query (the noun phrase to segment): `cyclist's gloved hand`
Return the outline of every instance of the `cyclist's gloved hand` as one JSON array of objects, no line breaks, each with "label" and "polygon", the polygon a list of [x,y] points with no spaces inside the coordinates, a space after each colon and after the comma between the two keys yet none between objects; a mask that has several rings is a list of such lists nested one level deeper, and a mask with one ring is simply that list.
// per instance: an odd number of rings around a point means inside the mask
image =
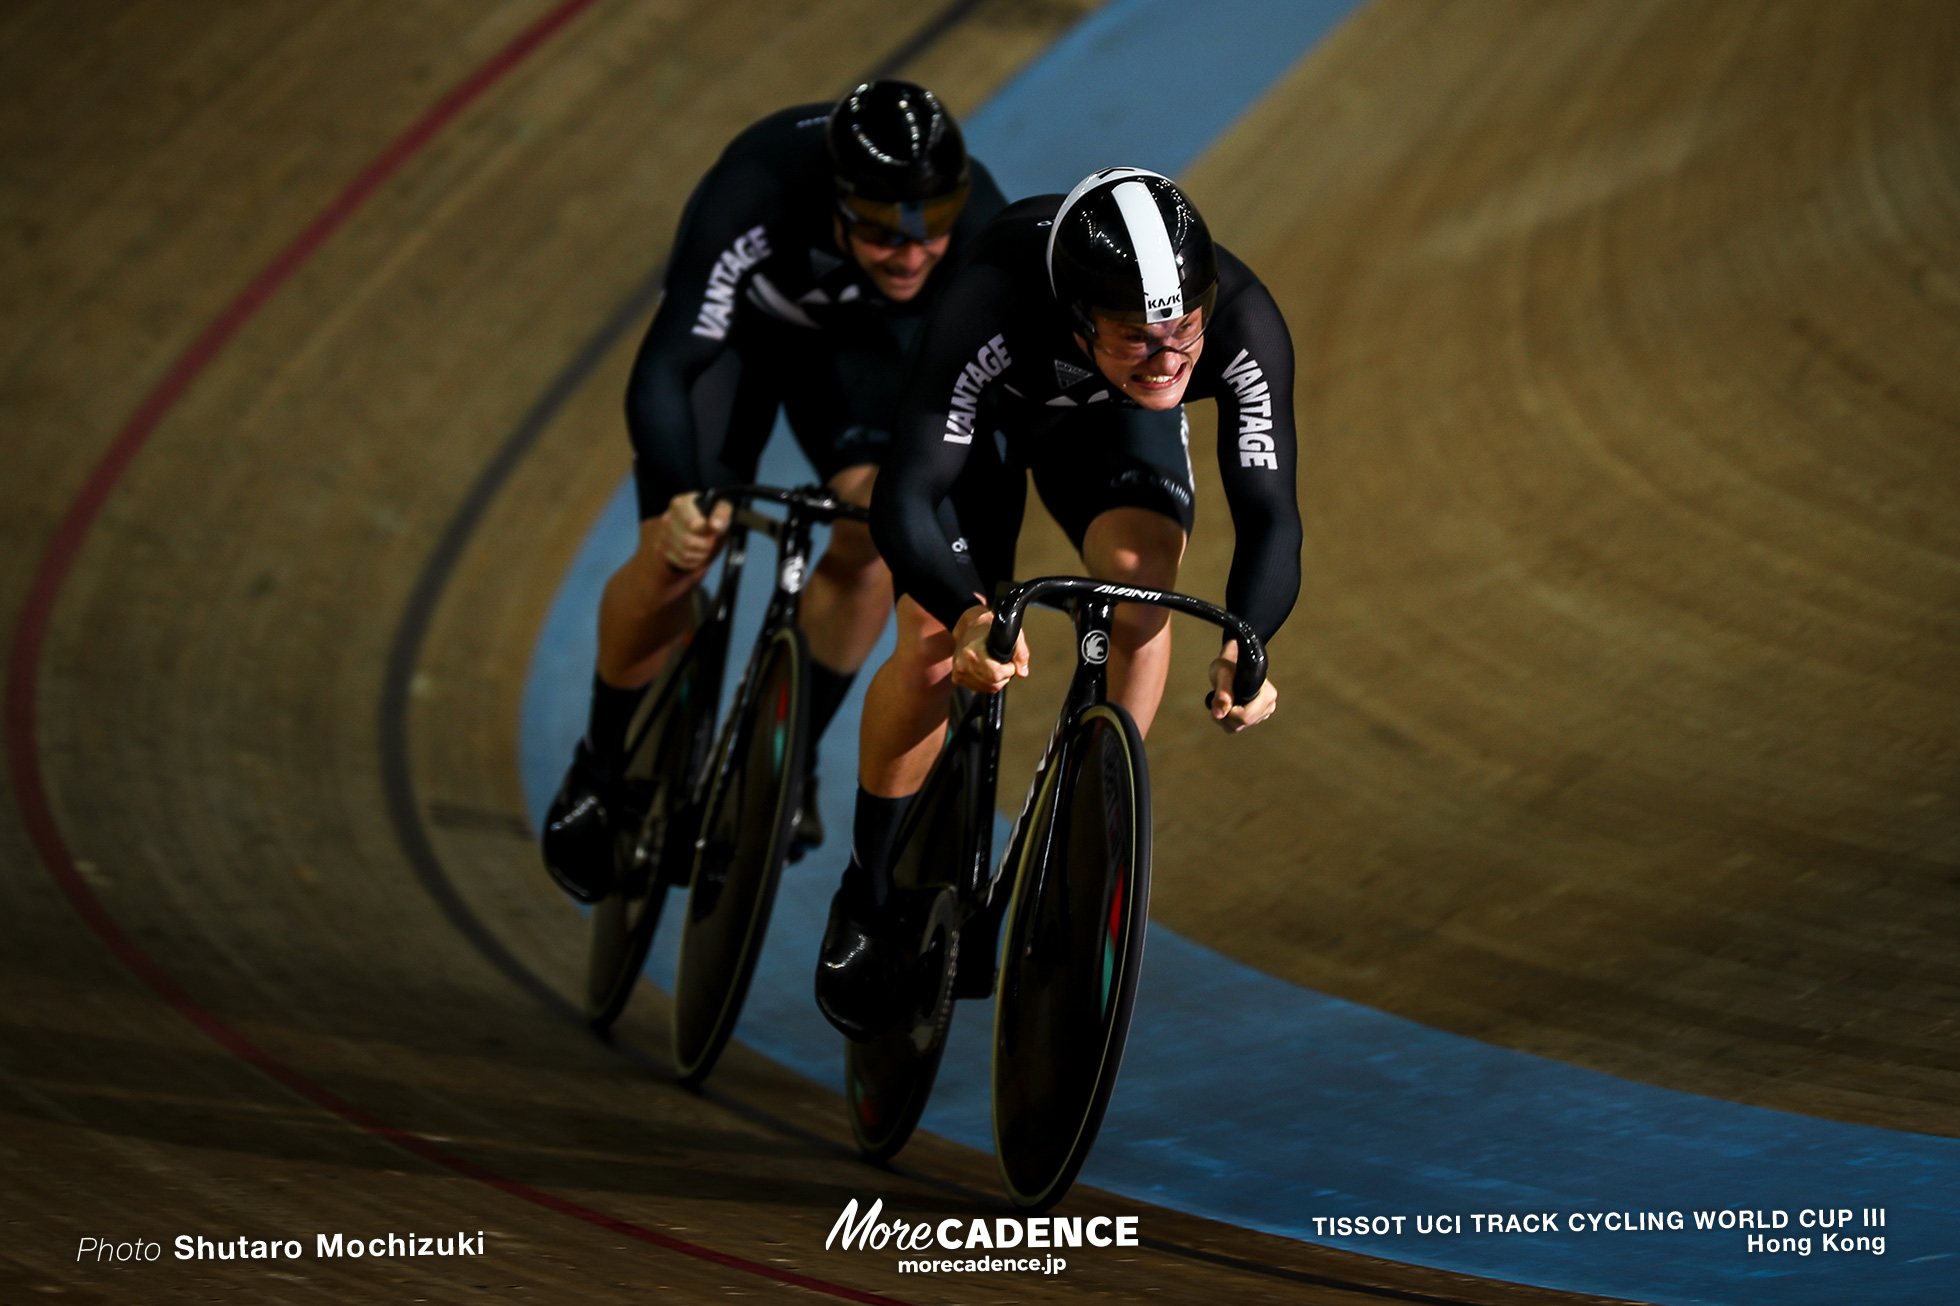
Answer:
[{"label": "cyclist's gloved hand", "polygon": [[706,566],[713,558],[727,532],[732,517],[733,505],[725,501],[716,504],[711,514],[703,514],[693,491],[674,496],[661,519],[659,542],[659,556],[673,571],[685,573],[696,571]]},{"label": "cyclist's gloved hand", "polygon": [[953,653],[952,681],[958,688],[990,694],[1001,691],[1013,678],[1028,676],[1029,651],[1024,632],[1018,634],[1012,663],[995,662],[987,653],[986,642],[995,614],[986,605],[977,603],[960,615],[953,632]]},{"label": "cyclist's gloved hand", "polygon": [[1270,675],[1250,704],[1235,703],[1232,688],[1237,669],[1238,644],[1236,640],[1227,640],[1219,656],[1211,664],[1210,669],[1213,691],[1207,698],[1207,705],[1214,720],[1229,733],[1236,733],[1265,720],[1276,710],[1277,692]]}]

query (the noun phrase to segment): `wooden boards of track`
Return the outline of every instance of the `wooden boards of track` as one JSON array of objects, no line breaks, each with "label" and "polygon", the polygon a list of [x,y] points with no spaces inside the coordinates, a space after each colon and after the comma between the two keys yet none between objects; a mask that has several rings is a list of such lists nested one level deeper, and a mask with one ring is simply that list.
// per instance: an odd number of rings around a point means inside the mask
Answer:
[{"label": "wooden boards of track", "polygon": [[[1960,966],[1960,400],[1960,18],[1950,6],[1799,4],[1564,6],[1383,3],[1363,9],[1237,127],[1188,179],[1216,234],[1268,280],[1289,318],[1300,362],[1305,588],[1272,657],[1284,707],[1271,729],[1226,744],[1188,709],[1210,650],[1188,637],[1151,745],[1154,770],[1184,777],[1185,801],[1159,804],[1157,914],[1177,929],[1268,972],[1455,1031],[1660,1084],[1845,1120],[1951,1134],[1960,1131]],[[1193,431],[1203,497],[1186,580],[1196,593],[1222,588],[1230,537],[1204,437]]]},{"label": "wooden boards of track", "polygon": [[[689,185],[734,129],[788,99],[826,97],[900,41],[887,8],[595,4],[414,156],[325,242],[180,393],[107,503],[62,590],[35,689],[40,729],[35,758],[81,888],[66,902],[26,841],[13,803],[0,810],[0,985],[10,1014],[0,1037],[0,1207],[13,1231],[0,1258],[0,1294],[119,1302],[188,1295],[245,1300],[709,1300],[773,1285],[756,1267],[919,1300],[945,1299],[891,1268],[829,1262],[812,1248],[852,1196],[918,1212],[987,1204],[988,1160],[929,1140],[915,1150],[930,1178],[867,1171],[844,1149],[838,1100],[737,1049],[705,1098],[675,1091],[659,1062],[601,1046],[536,992],[575,993],[579,920],[540,875],[515,802],[513,706],[531,634],[576,538],[626,466],[616,409],[632,328],[579,381],[437,589],[396,718],[387,699],[407,611],[484,468],[656,265]],[[163,5],[17,6],[4,20],[22,239],[7,255],[8,450],[6,587],[15,612],[45,540],[144,397],[235,294],[417,116],[550,8],[517,3],[438,13],[362,4],[186,17]],[[1365,1301],[1384,1282],[1460,1297],[1467,1281],[1156,1215],[1151,1247],[1021,1294],[1052,1301],[1150,1281],[1167,1300]],[[981,7],[931,75],[960,109],[1080,11],[1056,5]],[[314,1237],[483,1231],[480,1260],[319,1261]],[[454,894],[434,898],[398,821],[383,745],[393,721],[409,729],[415,811]],[[176,1261],[177,1236],[303,1241],[300,1262]],[[156,1264],[77,1264],[81,1236],[167,1247]],[[624,1033],[660,1047],[660,1004],[646,1000]],[[1481,1300],[1554,1300],[1496,1285]],[[562,1202],[621,1221],[595,1226]]]},{"label": "wooden boards of track", "polygon": [[[1953,419],[1955,89],[1947,11],[1802,5],[1564,7],[1381,4],[1344,29],[1189,179],[1221,237],[1269,278],[1294,323],[1305,380],[1307,591],[1276,657],[1288,714],[1266,734],[1228,745],[1172,710],[1152,741],[1159,773],[1191,776],[1187,806],[1160,805],[1158,908],[1171,924],[1270,971],[1468,1033],[1687,1088],[1870,1122],[1949,1130],[1954,1087]],[[486,960],[413,878],[379,773],[380,694],[415,585],[486,464],[656,260],[691,181],[735,128],[787,100],[824,97],[902,40],[886,7],[600,3],[380,191],[183,396],[111,502],[61,600],[39,689],[41,762],[87,889],[185,994],[316,1084],[494,1171],[760,1261],[797,1256],[849,1195],[966,1204],[910,1176],[870,1176],[823,1141],[837,1103],[749,1057],[730,1060],[721,1098],[685,1099],[556,1018]],[[548,7],[427,11],[361,4],[218,14],[107,4],[15,6],[1,22],[15,241],[2,257],[9,457],[0,579],[16,612],[40,547],[117,430],[211,317],[406,124]],[[154,1289],[331,1300],[532,1294],[722,1296],[730,1277],[433,1169],[293,1096],[195,1032],[111,960],[41,873],[10,804],[1,818],[7,1213],[35,1236],[9,1241],[0,1284],[125,1301]],[[470,537],[407,681],[416,796],[467,910],[527,972],[572,993],[577,929],[518,833],[511,722],[529,636],[586,521],[625,468],[616,410],[627,345],[605,353]],[[74,1278],[69,1236],[159,1232],[156,1212],[212,1235],[447,1224],[491,1232],[499,1277],[328,1272],[289,1280]],[[1173,1299],[1243,1298],[1342,1299],[1312,1274],[1478,1298],[1503,1292],[1164,1218],[1179,1238],[1310,1277],[1264,1277],[1171,1255],[1068,1287],[1116,1292],[1145,1272]],[[916,66],[960,110],[1077,10],[998,4]],[[1222,587],[1223,510],[1203,504],[1191,586]],[[926,1142],[915,1163],[987,1190],[985,1163]],[[1187,639],[1178,684],[1197,684],[1205,650]],[[628,1032],[659,1046],[657,1003]]]}]

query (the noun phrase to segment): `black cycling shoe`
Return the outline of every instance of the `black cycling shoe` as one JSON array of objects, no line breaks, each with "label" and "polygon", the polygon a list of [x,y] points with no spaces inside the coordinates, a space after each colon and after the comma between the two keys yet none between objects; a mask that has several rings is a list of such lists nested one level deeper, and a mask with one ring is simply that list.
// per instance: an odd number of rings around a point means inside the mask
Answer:
[{"label": "black cycling shoe", "polygon": [[541,843],[546,867],[554,881],[577,901],[593,905],[607,897],[616,887],[614,833],[622,802],[619,784],[598,763],[582,740],[559,790],[547,812]]},{"label": "black cycling shoe", "polygon": [[846,888],[840,888],[833,899],[815,978],[816,1001],[825,1018],[851,1041],[865,1042],[887,1031],[901,1017],[899,965],[892,945],[880,935],[889,923],[880,912]]},{"label": "black cycling shoe", "polygon": [[825,835],[817,796],[818,779],[812,767],[805,780],[801,803],[795,816],[788,859],[789,863],[797,863],[808,851],[822,845]]}]

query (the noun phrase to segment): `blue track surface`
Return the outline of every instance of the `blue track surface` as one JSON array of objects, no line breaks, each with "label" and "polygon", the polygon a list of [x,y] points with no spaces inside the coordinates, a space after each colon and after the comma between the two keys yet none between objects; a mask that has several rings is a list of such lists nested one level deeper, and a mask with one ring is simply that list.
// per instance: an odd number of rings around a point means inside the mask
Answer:
[{"label": "blue track surface", "polygon": [[[1651,1087],[1461,1038],[1284,983],[1154,926],[1124,1073],[1084,1182],[1267,1232],[1470,1273],[1658,1303],[1937,1303],[1960,1298],[1960,1142],[1794,1116]],[[969,139],[1011,196],[1066,188],[1090,169],[1120,161],[1179,173],[1349,8],[1347,4],[1219,3],[1200,8],[1157,0],[1115,0],[1062,40],[967,123]],[[520,745],[526,792],[536,820],[583,725],[598,588],[633,545],[631,488],[623,486],[594,528],[541,631],[527,685]],[[738,1038],[818,1081],[841,1088],[841,1042],[816,1013],[809,993],[814,956],[845,841],[835,833],[830,846],[787,874]],[[926,1128],[985,1150],[992,1147],[986,1093],[990,1010],[962,1003]],[[849,830],[859,690],[841,712],[822,764],[825,823],[834,833]],[[1804,1210],[1885,1207],[1885,1240],[1885,1253],[1825,1251],[1820,1230],[1800,1226]],[[1750,1253],[1745,1230],[1697,1230],[1695,1212],[1785,1212],[1791,1224],[1766,1236],[1808,1238],[1809,1252]],[[1570,1229],[1574,1213],[1679,1212],[1687,1228],[1645,1232]],[[814,479],[789,438],[772,440],[761,479],[784,485]],[[1399,1236],[1334,1237],[1314,1220],[1343,1216],[1405,1217]],[[1478,1233],[1473,1216],[1556,1213],[1557,1233]],[[1174,118],[1133,115],[1137,87],[1176,89]],[[658,941],[648,973],[664,985],[673,968],[672,931]],[[1417,1233],[1417,1217],[1461,1216],[1462,1233]],[[747,629],[758,621],[764,568],[752,567]]]}]

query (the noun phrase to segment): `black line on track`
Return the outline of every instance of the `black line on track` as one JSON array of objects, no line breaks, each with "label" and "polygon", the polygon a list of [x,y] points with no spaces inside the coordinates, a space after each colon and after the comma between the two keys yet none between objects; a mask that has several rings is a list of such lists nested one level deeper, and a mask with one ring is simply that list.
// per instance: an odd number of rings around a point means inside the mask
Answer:
[{"label": "black line on track", "polygon": [[[462,899],[431,842],[416,793],[408,738],[410,685],[439,602],[477,527],[513,473],[562,410],[621,339],[657,302],[665,274],[664,260],[638,283],[579,349],[502,442],[469,489],[430,554],[403,609],[385,665],[378,714],[381,781],[392,826],[418,881],[449,923],[497,971],[555,1015],[582,1028],[587,1025],[583,1012],[511,953]],[[1465,1300],[1342,1280],[1146,1237],[1141,1244],[1163,1253],[1240,1272],[1374,1296],[1444,1306],[1479,1306]],[[923,53],[990,0],[955,0],[895,51],[868,70],[860,80],[886,78]],[[855,1150],[725,1094],[704,1088],[699,1095],[738,1116],[798,1142],[855,1159]],[[991,1206],[1002,1205],[999,1197],[906,1167],[885,1165],[889,1173]],[[609,1039],[608,1044],[626,1060],[671,1075],[667,1061],[625,1040]]]},{"label": "black line on track", "polygon": [[430,554],[404,608],[386,662],[378,713],[381,777],[391,824],[418,880],[452,926],[499,972],[558,1016],[583,1025],[583,1013],[516,958],[467,906],[448,876],[430,840],[415,790],[408,739],[408,690],[439,601],[477,526],[518,465],[566,404],[622,336],[648,311],[660,292],[665,264],[643,277],[521,419],[477,477]]},{"label": "black line on track", "polygon": [[904,44],[866,72],[860,80],[869,81],[889,77],[935,44],[966,18],[987,4],[990,0],[955,0]]}]

